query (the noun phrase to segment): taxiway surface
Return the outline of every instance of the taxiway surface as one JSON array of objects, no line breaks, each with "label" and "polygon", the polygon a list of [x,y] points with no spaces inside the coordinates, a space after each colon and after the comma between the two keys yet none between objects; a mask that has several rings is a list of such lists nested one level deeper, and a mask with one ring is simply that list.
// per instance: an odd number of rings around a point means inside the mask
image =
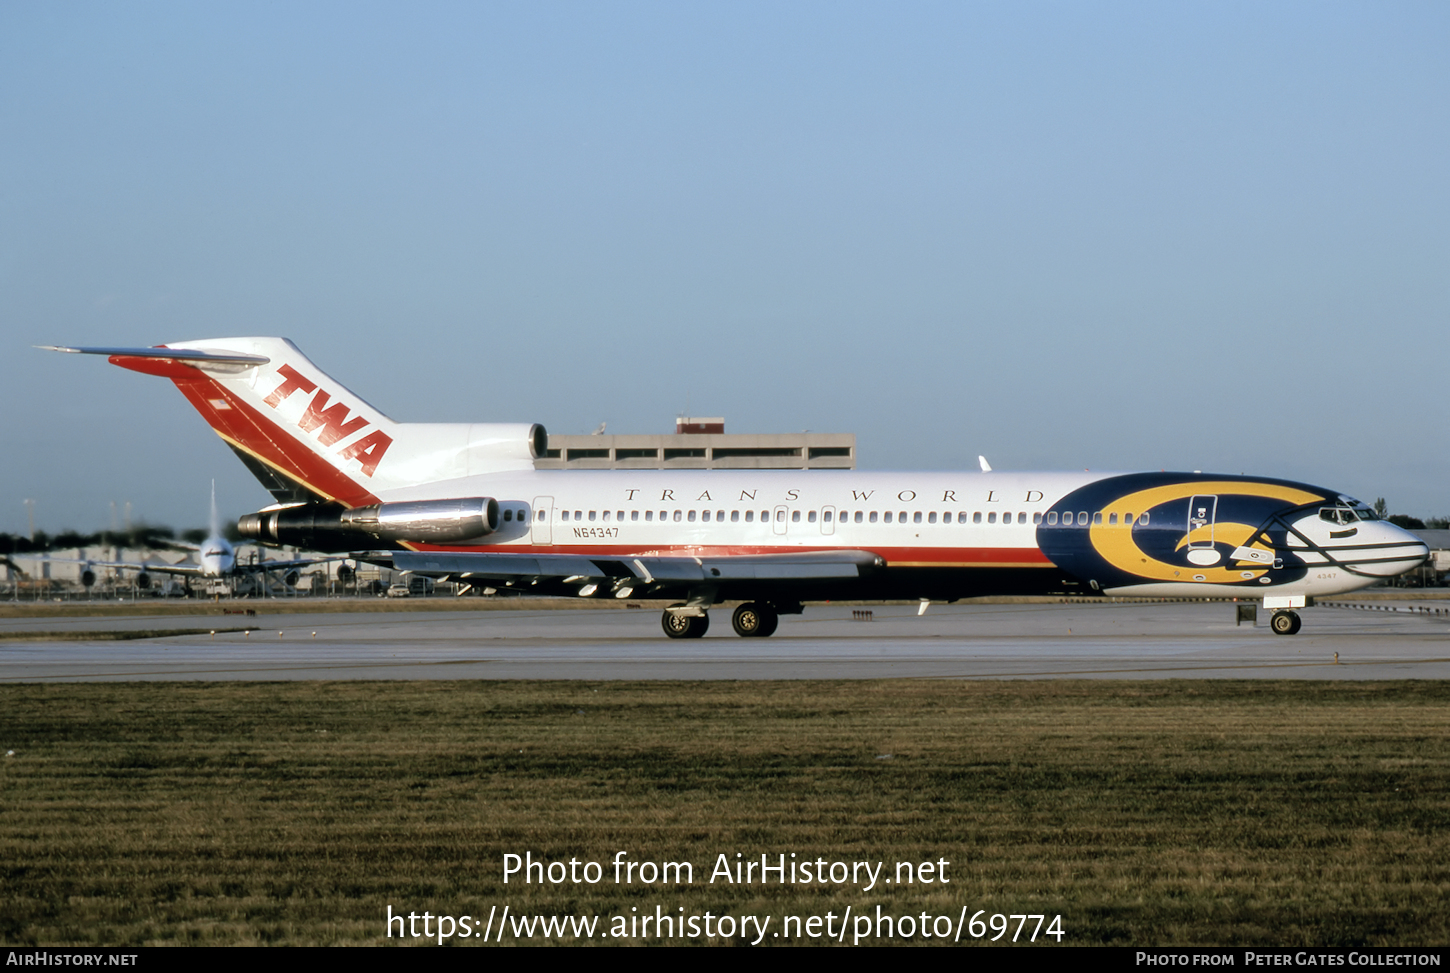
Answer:
[{"label": "taxiway surface", "polygon": [[[873,606],[871,621],[853,620],[854,606],[811,606],[803,616],[783,616],[778,633],[770,639],[740,639],[733,634],[726,609],[711,612],[712,631],[702,640],[670,641],[661,634],[658,611],[606,610],[289,614],[240,619],[234,617],[16,618],[0,620],[0,682],[172,680],[542,679],[1051,678],[1138,679],[1178,678],[1450,679],[1450,614],[1425,613],[1409,602],[1377,602],[1361,610],[1318,606],[1304,612],[1304,629],[1298,636],[1274,636],[1261,612],[1257,626],[1236,625],[1233,604],[1171,603],[934,606],[922,617],[910,606]],[[100,632],[130,629],[230,628],[254,624],[256,630],[116,641],[29,641],[24,632]]]}]

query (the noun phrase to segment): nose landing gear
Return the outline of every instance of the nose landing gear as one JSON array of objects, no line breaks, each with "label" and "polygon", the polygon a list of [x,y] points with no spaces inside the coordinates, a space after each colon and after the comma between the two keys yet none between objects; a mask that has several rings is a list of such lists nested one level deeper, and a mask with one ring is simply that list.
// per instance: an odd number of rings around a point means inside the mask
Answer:
[{"label": "nose landing gear", "polygon": [[1302,626],[1302,621],[1299,615],[1294,610],[1278,610],[1273,612],[1270,621],[1270,628],[1276,635],[1292,635],[1298,633]]}]

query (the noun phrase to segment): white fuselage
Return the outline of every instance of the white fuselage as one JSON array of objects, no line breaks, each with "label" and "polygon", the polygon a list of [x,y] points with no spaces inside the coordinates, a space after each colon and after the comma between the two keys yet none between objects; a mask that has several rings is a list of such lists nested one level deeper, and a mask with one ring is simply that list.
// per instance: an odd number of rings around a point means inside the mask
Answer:
[{"label": "white fuselage", "polygon": [[[893,569],[918,568],[1030,569],[1052,567],[1053,561],[1039,546],[1038,531],[1046,513],[1076,489],[1119,474],[1084,473],[793,471],[612,471],[543,471],[486,475],[412,486],[379,498],[388,501],[487,495],[500,501],[500,529],[478,542],[436,549],[500,552],[543,549],[596,556],[653,555],[725,556],[808,550],[865,550],[881,555]],[[1270,587],[1275,594],[1325,596],[1355,590],[1414,567],[1424,559],[1425,549],[1414,536],[1383,520],[1361,523],[1352,543],[1339,544],[1320,517],[1308,512],[1293,522],[1316,547],[1301,554],[1315,569],[1280,583],[1268,571],[1244,570],[1238,583],[1205,583],[1187,569],[1181,579],[1143,578],[1102,588],[1103,593],[1181,597],[1224,596],[1262,597]],[[1384,550],[1397,546],[1398,554],[1386,561]]]}]

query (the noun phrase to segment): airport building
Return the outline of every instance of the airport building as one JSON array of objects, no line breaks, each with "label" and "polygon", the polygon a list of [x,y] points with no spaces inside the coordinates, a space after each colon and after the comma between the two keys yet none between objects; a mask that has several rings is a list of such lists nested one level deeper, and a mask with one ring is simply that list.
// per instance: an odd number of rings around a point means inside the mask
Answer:
[{"label": "airport building", "polygon": [[674,434],[608,435],[602,432],[588,435],[550,435],[545,455],[535,460],[536,469],[854,469],[857,463],[854,433],[725,434],[723,417],[679,417]]}]

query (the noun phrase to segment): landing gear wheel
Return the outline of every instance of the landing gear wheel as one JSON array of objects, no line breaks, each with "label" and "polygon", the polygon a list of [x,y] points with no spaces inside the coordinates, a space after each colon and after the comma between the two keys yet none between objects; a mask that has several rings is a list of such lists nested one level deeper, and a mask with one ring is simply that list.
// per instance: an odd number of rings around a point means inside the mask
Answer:
[{"label": "landing gear wheel", "polygon": [[1277,635],[1292,635],[1298,633],[1302,626],[1302,621],[1299,615],[1293,611],[1278,611],[1273,614],[1270,621],[1271,630]]},{"label": "landing gear wheel", "polygon": [[666,610],[662,616],[662,627],[665,634],[669,637],[674,639],[701,638],[709,628],[709,619],[708,614],[695,615],[684,615]]},{"label": "landing gear wheel", "polygon": [[778,615],[772,607],[763,603],[746,603],[737,607],[732,616],[732,625],[737,635],[744,637],[767,637],[774,633],[778,625]]}]

